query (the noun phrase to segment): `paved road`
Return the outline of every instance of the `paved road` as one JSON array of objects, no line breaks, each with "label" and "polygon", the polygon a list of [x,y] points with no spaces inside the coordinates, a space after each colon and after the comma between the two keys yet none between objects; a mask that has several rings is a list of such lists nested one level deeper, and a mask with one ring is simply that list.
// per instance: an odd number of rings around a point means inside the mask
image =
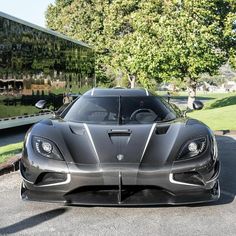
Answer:
[{"label": "paved road", "polygon": [[1,130],[0,131],[0,147],[6,145],[23,141],[26,133],[30,126],[31,125],[26,125],[28,126],[23,126],[9,129]]},{"label": "paved road", "polygon": [[132,207],[128,208],[110,207],[66,207],[62,205],[45,203],[31,202],[24,202],[19,199],[19,194],[20,178],[18,172],[10,174],[0,177],[0,234],[45,235],[130,235],[161,235],[165,236],[172,235],[221,235],[236,235],[236,202],[235,198],[236,190],[236,139],[229,137],[218,137],[219,150],[222,161],[222,168],[220,180],[221,184],[222,194],[220,201],[214,204],[208,205],[185,206],[179,207]]}]

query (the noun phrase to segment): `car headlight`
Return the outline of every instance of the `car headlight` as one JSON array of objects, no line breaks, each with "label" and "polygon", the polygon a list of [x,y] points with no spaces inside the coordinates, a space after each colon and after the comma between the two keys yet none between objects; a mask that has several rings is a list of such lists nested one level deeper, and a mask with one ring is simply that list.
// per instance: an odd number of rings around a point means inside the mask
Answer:
[{"label": "car headlight", "polygon": [[216,160],[218,156],[218,148],[216,139],[214,135],[213,135],[211,139],[211,153],[213,157],[213,160]]},{"label": "car headlight", "polygon": [[51,159],[62,160],[63,160],[63,158],[59,150],[53,142],[47,139],[41,137],[33,136],[32,142],[34,151],[39,154],[43,156]]},{"label": "car headlight", "polygon": [[187,159],[194,157],[198,155],[204,151],[205,151],[206,147],[206,138],[204,137],[205,138],[201,138],[193,140],[192,140],[185,144],[181,150],[179,156],[178,155],[178,160]]}]

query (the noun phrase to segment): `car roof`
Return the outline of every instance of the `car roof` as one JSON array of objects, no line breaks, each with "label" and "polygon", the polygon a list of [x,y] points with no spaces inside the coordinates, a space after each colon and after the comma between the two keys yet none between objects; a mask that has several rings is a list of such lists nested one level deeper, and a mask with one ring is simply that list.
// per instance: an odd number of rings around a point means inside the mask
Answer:
[{"label": "car roof", "polygon": [[84,95],[89,96],[154,96],[151,92],[146,89],[141,88],[139,89],[134,89],[118,88],[114,87],[116,88],[94,88],[86,92]]}]

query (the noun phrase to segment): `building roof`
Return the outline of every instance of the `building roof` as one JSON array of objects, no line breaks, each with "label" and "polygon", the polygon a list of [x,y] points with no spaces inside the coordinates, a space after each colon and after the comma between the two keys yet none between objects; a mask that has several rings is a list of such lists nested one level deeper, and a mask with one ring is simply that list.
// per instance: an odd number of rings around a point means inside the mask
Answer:
[{"label": "building roof", "polygon": [[31,23],[20,19],[12,16],[0,11],[0,17],[6,18],[7,19],[32,28],[43,32],[48,34],[53,35],[57,37],[74,43],[88,48],[92,48],[89,45],[81,41],[72,39],[58,32],[44,28],[42,27]]}]

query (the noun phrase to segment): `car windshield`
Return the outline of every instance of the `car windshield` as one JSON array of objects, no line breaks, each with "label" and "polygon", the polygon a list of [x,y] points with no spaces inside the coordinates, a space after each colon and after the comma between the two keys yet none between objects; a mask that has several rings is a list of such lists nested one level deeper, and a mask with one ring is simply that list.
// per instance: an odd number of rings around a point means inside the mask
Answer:
[{"label": "car windshield", "polygon": [[175,119],[179,116],[178,111],[176,110],[162,99],[158,97],[152,96],[139,97],[124,96],[120,97],[116,96],[99,97],[87,96],[81,96],[75,103],[67,113],[64,118],[64,120],[68,121],[84,123],[101,124],[147,124],[157,122],[162,122],[169,121]]}]

